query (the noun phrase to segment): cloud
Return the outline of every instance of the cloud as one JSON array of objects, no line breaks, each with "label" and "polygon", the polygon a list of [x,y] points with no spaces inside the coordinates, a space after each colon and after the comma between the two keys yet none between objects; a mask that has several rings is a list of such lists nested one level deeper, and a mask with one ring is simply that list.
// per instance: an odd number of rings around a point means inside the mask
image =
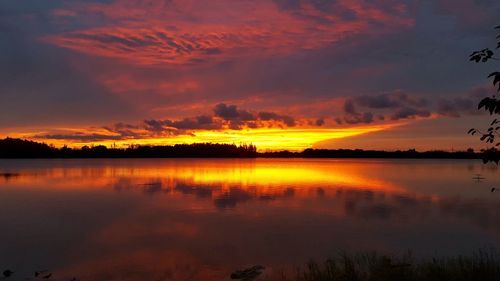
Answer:
[{"label": "cloud", "polygon": [[[89,128],[84,130],[66,132],[58,130],[57,132],[44,134],[36,134],[33,138],[44,139],[63,140],[89,142],[93,141],[116,140],[135,140],[161,137],[164,138],[182,136],[194,136],[196,131],[203,130],[219,131],[228,129],[235,130],[241,130],[245,128],[263,128],[280,127],[278,128],[292,127],[297,125],[295,118],[287,115],[283,115],[273,112],[265,112],[253,113],[250,111],[240,109],[235,105],[228,105],[221,103],[214,106],[213,111],[214,115],[201,115],[174,120],[168,119],[147,119],[137,124],[130,124],[121,122],[106,126]],[[324,120],[315,122],[316,126],[323,126]],[[315,124],[310,121],[303,121],[304,124]]]},{"label": "cloud", "polygon": [[411,96],[406,93],[399,91],[394,92],[374,95],[364,95],[355,97],[355,102],[360,105],[369,108],[379,109],[390,108],[397,108],[405,105],[409,106],[422,107],[426,106],[428,103],[427,99],[422,97]]},{"label": "cloud", "polygon": [[220,103],[215,106],[214,110],[215,116],[220,117],[226,120],[229,120],[237,118],[241,115],[240,114],[237,109],[237,105],[229,105],[229,106],[223,103]]},{"label": "cloud", "polygon": [[[227,105],[224,103],[220,103],[215,106],[213,111],[216,117],[219,117],[228,122],[230,129],[241,129],[241,127],[245,126],[253,128],[262,127],[282,126],[283,125],[287,127],[293,127],[297,125],[295,120],[292,116],[278,114],[274,112],[262,111],[255,114],[246,110],[242,110],[238,109],[236,105]],[[261,121],[267,122],[265,124]]]},{"label": "cloud", "polygon": [[319,118],[321,119],[317,119],[315,122],[315,125],[318,126],[323,126],[325,124],[325,120],[323,118]]},{"label": "cloud", "polygon": [[96,142],[106,140],[123,140],[124,138],[123,136],[119,135],[109,135],[93,133],[89,133],[77,132],[78,133],[68,134],[53,134],[37,135],[33,137],[36,138],[45,139],[60,140],[79,141],[90,142]]},{"label": "cloud", "polygon": [[295,126],[296,124],[295,120],[293,117],[285,115],[280,115],[273,112],[259,112],[258,115],[259,119],[265,121],[276,121],[283,122],[286,126],[291,127]]},{"label": "cloud", "polygon": [[343,109],[345,114],[342,122],[342,119],[336,119],[337,124],[341,124],[344,122],[348,124],[372,123],[373,121],[373,115],[371,112],[367,112],[359,113],[355,108],[355,104],[353,100],[349,99],[347,99],[344,104],[344,105]]},{"label": "cloud", "polygon": [[[68,1],[4,0],[0,5],[2,37],[0,41],[0,124],[3,135],[26,131],[59,134],[56,128],[79,128],[82,133],[88,134],[87,128],[117,122],[132,123],[139,128],[91,129],[98,134],[137,138],[158,134],[192,133],[197,128],[249,129],[267,127],[286,128],[292,125],[321,126],[329,130],[335,123],[354,124],[393,122],[392,118],[425,118],[426,110],[433,117],[466,117],[470,114],[465,107],[472,98],[460,94],[471,86],[484,84],[492,65],[470,64],[466,58],[469,51],[489,46],[495,35],[491,22],[498,15],[500,5],[491,1],[457,0],[424,1],[418,4],[411,1],[387,0],[320,1],[312,0],[201,1],[195,0],[82,0]],[[218,117],[206,106],[221,103],[238,104],[237,117]],[[266,121],[258,117],[259,112],[273,112],[280,116],[290,116]],[[343,107],[345,99],[352,99],[354,112],[345,113]],[[212,122],[202,122],[196,118],[204,114],[212,118]],[[146,130],[145,119],[159,121]],[[324,122],[314,123],[321,116]]]},{"label": "cloud", "polygon": [[429,117],[431,114],[431,112],[427,110],[423,109],[419,109],[408,107],[403,107],[398,109],[389,117],[393,120],[407,119],[411,119],[417,117]]},{"label": "cloud", "polygon": [[156,64],[160,63],[179,64],[198,63],[251,53],[261,56],[290,54],[305,49],[319,49],[334,43],[342,41],[354,34],[363,34],[386,33],[398,28],[405,28],[414,24],[404,4],[399,3],[396,10],[390,5],[381,2],[374,5],[364,1],[353,3],[346,1],[332,1],[328,4],[319,4],[318,1],[304,0],[297,3],[265,0],[247,1],[218,0],[214,1],[174,0],[169,1],[155,0],[144,0],[134,1],[116,0],[109,3],[69,6],[51,15],[57,19],[71,17],[85,21],[97,15],[101,23],[98,27],[82,28],[46,37],[47,42],[88,54],[117,58],[140,64]]},{"label": "cloud", "polygon": [[[414,95],[399,91],[373,95],[361,95],[350,98],[346,98],[343,107],[343,117],[337,116],[335,120],[339,124],[345,123],[349,124],[370,123],[377,121],[384,121],[389,120],[396,121],[404,119],[427,118],[434,114],[439,116],[448,117],[460,117],[463,115],[477,115],[481,113],[477,111],[476,105],[479,101],[488,91],[480,87],[472,90],[464,95],[450,98],[442,97],[437,97],[431,100],[420,96]],[[372,110],[358,113],[357,108]],[[374,118],[375,114],[378,117]]]}]

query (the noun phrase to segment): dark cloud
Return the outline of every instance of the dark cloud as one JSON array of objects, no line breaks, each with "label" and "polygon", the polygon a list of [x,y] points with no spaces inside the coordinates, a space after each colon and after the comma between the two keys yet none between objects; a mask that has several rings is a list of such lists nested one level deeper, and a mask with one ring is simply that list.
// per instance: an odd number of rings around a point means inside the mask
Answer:
[{"label": "dark cloud", "polygon": [[[89,128],[87,131],[62,133],[54,133],[38,135],[34,138],[65,140],[77,140],[85,142],[109,140],[127,140],[156,137],[170,137],[182,135],[194,135],[194,131],[199,130],[220,130],[228,128],[234,130],[240,130],[245,127],[252,128],[283,126],[290,127],[295,126],[296,122],[293,117],[286,115],[282,115],[272,112],[262,112],[255,114],[249,111],[238,109],[236,105],[217,104],[214,108],[214,116],[206,115],[201,115],[193,117],[187,117],[179,120],[161,119],[148,119],[137,125],[120,122],[110,126],[104,126],[97,128]],[[321,126],[325,121],[321,119],[316,122],[316,126]],[[108,133],[93,133],[97,130],[104,130]]]},{"label": "dark cloud", "polygon": [[458,97],[450,99],[442,98],[438,99],[437,104],[437,113],[443,116],[452,117],[456,117],[454,118],[460,117],[463,115],[479,115],[484,112],[477,110],[477,105],[480,99],[469,94],[469,96],[463,97]]},{"label": "dark cloud", "polygon": [[[463,115],[477,115],[481,113],[477,111],[476,106],[480,99],[479,96],[484,96],[488,91],[478,88],[465,95],[451,98],[437,97],[432,100],[418,96],[412,95],[399,91],[375,95],[362,95],[346,99],[343,107],[344,115],[343,120],[336,120],[339,125],[344,122],[348,124],[370,123],[376,120],[383,121],[388,119],[392,120],[411,119],[418,117],[424,118],[429,117],[434,113],[448,117],[459,117]],[[373,110],[366,112],[358,112],[357,108]]]},{"label": "dark cloud", "polygon": [[258,115],[259,119],[265,121],[276,121],[283,122],[286,126],[291,127],[295,126],[296,122],[294,118],[290,116],[284,115],[280,115],[273,112],[259,112]]},{"label": "dark cloud", "polygon": [[290,116],[278,114],[274,112],[270,112],[266,111],[258,112],[256,115],[249,111],[245,110],[241,110],[235,105],[227,105],[224,103],[220,103],[215,106],[213,111],[216,117],[219,117],[227,121],[228,121],[229,128],[237,130],[246,125],[252,128],[258,127],[258,121],[273,121],[283,123],[285,126],[290,127],[296,126],[296,122],[294,118]]},{"label": "dark cloud", "polygon": [[106,140],[122,140],[125,138],[122,136],[118,136],[101,134],[91,133],[85,134],[87,133],[75,133],[73,134],[54,134],[38,135],[34,137],[37,138],[43,139],[66,140],[80,141],[89,142],[96,142]]},{"label": "dark cloud", "polygon": [[258,117],[262,120],[267,121],[272,120],[278,118],[278,115],[276,113],[268,112],[259,112]]},{"label": "dark cloud", "polygon": [[136,131],[139,129],[139,126],[132,125],[124,123],[117,123],[112,126],[106,126],[101,127],[109,132],[117,134],[123,137],[124,138],[137,138],[141,137],[141,134]]},{"label": "dark cloud", "polygon": [[166,130],[164,122],[160,120],[144,120],[144,124],[146,125],[145,129],[148,131],[157,133],[162,132],[165,130]]},{"label": "dark cloud", "polygon": [[186,118],[179,120],[167,120],[169,119],[161,120],[153,120],[155,119],[148,120],[144,120],[145,128],[148,131],[157,133],[168,132],[173,132],[179,130],[183,130],[212,129],[222,129],[222,123],[216,123],[211,116],[201,115],[203,116],[197,116],[193,118]]},{"label": "dark cloud", "polygon": [[239,120],[240,119],[243,121],[255,121],[255,116],[251,113],[245,110],[239,110],[238,112],[239,116]]},{"label": "dark cloud", "polygon": [[445,99],[440,98],[438,102],[438,106],[437,109],[438,113],[444,116],[455,117],[460,117],[460,114],[457,109],[455,105],[452,101]]},{"label": "dark cloud", "polygon": [[373,121],[373,114],[370,112],[365,112],[361,113],[357,112],[356,108],[355,107],[354,101],[350,99],[347,99],[344,103],[343,109],[345,114],[343,120],[343,122],[338,120],[336,120],[338,124],[342,124],[344,122],[348,124],[372,123]]},{"label": "dark cloud", "polygon": [[408,107],[403,107],[398,109],[389,117],[393,120],[405,119],[409,119],[419,117],[429,117],[431,114],[431,112],[427,110],[423,109],[419,109]]},{"label": "dark cloud", "polygon": [[355,103],[368,108],[378,109],[393,108],[397,108],[403,106],[408,106],[423,107],[428,104],[428,100],[422,97],[417,97],[411,96],[403,92],[397,91],[395,92],[376,95],[367,95],[359,96],[354,98]]},{"label": "dark cloud", "polygon": [[220,117],[226,120],[229,120],[237,118],[240,116],[236,105],[229,105],[229,106],[224,103],[219,103],[221,104],[217,104],[214,108],[214,112],[215,116]]},{"label": "dark cloud", "polygon": [[373,121],[373,114],[370,112],[365,112],[363,113],[353,114],[345,116],[344,118],[344,122],[348,124],[355,124],[366,123],[364,124],[372,123]]},{"label": "dark cloud", "polygon": [[212,124],[213,122],[213,120],[212,116],[204,115],[200,115],[202,116],[197,116],[196,119],[198,124],[203,125]]},{"label": "dark cloud", "polygon": [[349,99],[345,101],[344,104],[343,108],[345,113],[348,114],[357,114],[357,113],[354,106],[354,102],[351,100]]}]

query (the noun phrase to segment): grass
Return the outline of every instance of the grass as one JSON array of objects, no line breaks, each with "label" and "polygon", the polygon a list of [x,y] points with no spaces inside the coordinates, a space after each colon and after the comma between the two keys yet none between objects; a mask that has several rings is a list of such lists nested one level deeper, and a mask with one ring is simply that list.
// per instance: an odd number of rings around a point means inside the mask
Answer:
[{"label": "grass", "polygon": [[[256,280],[271,281],[476,281],[500,281],[500,255],[494,250],[480,250],[469,256],[461,256],[424,259],[416,259],[410,253],[400,256],[381,255],[374,252],[361,254],[350,255],[346,253],[339,254],[336,258],[329,259],[322,263],[311,261],[304,267],[298,268],[291,274],[283,272],[276,277],[263,276],[259,278],[260,273],[265,267],[257,266],[244,270],[238,270],[231,275],[231,279],[237,279],[241,281],[252,281]],[[35,272],[35,279],[25,279],[28,280],[51,280],[52,273],[45,271]],[[5,270],[0,280],[9,280],[13,272],[9,270]],[[74,277],[71,281],[78,280]]]},{"label": "grass", "polygon": [[397,257],[392,256],[380,255],[375,253],[351,255],[345,254],[341,254],[336,258],[327,260],[323,263],[310,262],[303,268],[296,270],[295,274],[288,275],[284,274],[278,278],[268,280],[273,281],[277,280],[282,281],[448,281],[469,281],[473,280],[490,281],[500,281],[500,257],[495,251],[479,251],[470,256],[461,256],[442,258],[435,258],[419,260],[414,258],[409,254]]}]

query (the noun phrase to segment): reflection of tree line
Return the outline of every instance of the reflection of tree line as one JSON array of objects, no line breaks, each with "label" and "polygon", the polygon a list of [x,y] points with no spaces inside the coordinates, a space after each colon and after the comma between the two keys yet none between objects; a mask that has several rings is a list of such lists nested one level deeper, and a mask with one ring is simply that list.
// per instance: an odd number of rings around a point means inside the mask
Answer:
[{"label": "reflection of tree line", "polygon": [[20,176],[20,174],[16,173],[0,173],[0,178],[3,178],[5,182],[9,182],[12,179],[16,178]]},{"label": "reflection of tree line", "polygon": [[[366,220],[397,220],[403,222],[418,219],[428,219],[431,215],[436,214],[464,219],[484,228],[492,228],[500,231],[500,203],[481,199],[464,199],[460,197],[442,198],[436,198],[409,193],[351,189],[341,188],[329,188],[317,187],[307,193],[311,198],[325,202],[331,208],[341,208],[345,216]],[[116,183],[115,190],[140,188],[146,194],[169,193],[179,192],[186,195],[190,195],[203,200],[213,200],[215,207],[221,210],[234,209],[240,204],[252,201],[258,201],[263,202],[281,200],[296,197],[297,193],[296,189],[291,187],[283,188],[259,188],[258,186],[247,188],[235,186],[225,187],[221,184],[197,184],[186,181],[180,181],[169,184],[164,184],[160,181],[138,184],[128,179],[122,179]],[[336,201],[341,201],[338,205]]]}]

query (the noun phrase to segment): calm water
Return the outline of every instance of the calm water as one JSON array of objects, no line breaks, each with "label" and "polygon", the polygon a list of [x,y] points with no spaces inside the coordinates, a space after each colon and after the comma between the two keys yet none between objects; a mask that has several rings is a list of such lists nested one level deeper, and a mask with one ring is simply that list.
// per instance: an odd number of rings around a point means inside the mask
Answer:
[{"label": "calm water", "polygon": [[[12,268],[20,275],[36,270],[51,269],[59,277],[77,276],[84,280],[225,280],[233,270],[259,264],[267,266],[269,274],[284,266],[300,265],[311,259],[320,259],[337,254],[341,250],[355,251],[376,250],[386,253],[398,253],[411,249],[417,256],[468,254],[475,249],[500,246],[500,191],[491,193],[492,186],[500,187],[499,170],[493,166],[484,166],[478,161],[460,160],[348,160],[259,159],[255,160],[224,159],[220,160],[185,159],[145,160],[0,160],[0,269]],[[484,180],[476,182],[471,178],[480,173]]]}]

